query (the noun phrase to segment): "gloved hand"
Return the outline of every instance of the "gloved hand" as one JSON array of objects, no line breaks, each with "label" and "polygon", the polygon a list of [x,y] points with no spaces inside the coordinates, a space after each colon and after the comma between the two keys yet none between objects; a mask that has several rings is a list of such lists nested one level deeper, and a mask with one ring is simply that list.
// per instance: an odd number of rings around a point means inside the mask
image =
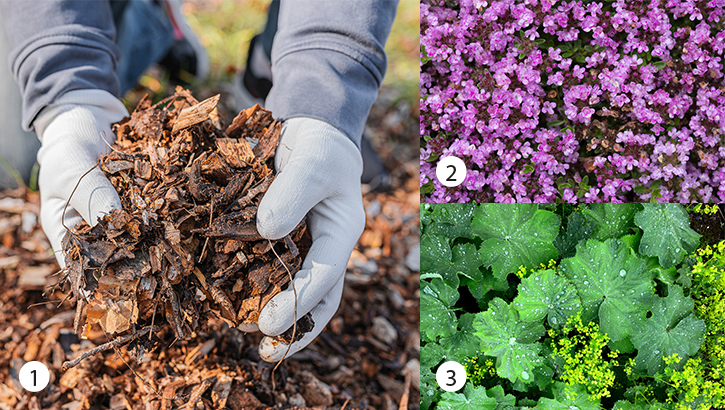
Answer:
[{"label": "gloved hand", "polygon": [[83,174],[93,167],[101,156],[110,151],[109,145],[116,139],[109,125],[124,118],[128,113],[121,101],[108,92],[100,90],[75,90],[68,92],[42,110],[33,123],[36,132],[42,144],[37,156],[40,167],[38,180],[41,199],[41,222],[61,267],[65,265],[61,242],[66,232],[62,222],[70,229],[81,222],[81,217],[93,226],[97,223],[97,219],[112,209],[121,207],[119,198],[114,188],[98,167],[82,179],[71,199],[63,219],[63,211],[71,193]]},{"label": "gloved hand", "polygon": [[[347,263],[351,253],[364,228],[365,216],[362,201],[360,178],[362,171],[362,158],[359,150],[347,136],[326,122],[310,118],[292,118],[285,122],[274,162],[279,173],[264,196],[258,208],[257,227],[260,234],[267,239],[280,239],[290,233],[307,214],[308,227],[312,237],[312,246],[299,272],[295,274],[294,282],[297,292],[297,319],[311,311],[315,327],[299,341],[292,344],[288,356],[301,350],[317,337],[335,313],[340,303]],[[277,336],[293,326],[294,318],[294,296],[292,286],[270,299],[260,314],[257,327],[266,335]],[[289,346],[265,336],[260,344],[259,352],[262,359],[271,363],[282,359]],[[248,326],[243,330],[253,330]]]}]

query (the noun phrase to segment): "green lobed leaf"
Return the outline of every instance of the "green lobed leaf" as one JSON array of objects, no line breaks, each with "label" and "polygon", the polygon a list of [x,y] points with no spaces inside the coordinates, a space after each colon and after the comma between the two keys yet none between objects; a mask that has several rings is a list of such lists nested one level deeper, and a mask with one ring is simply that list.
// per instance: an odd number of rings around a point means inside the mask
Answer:
[{"label": "green lobed leaf", "polygon": [[695,250],[699,243],[700,235],[690,228],[687,212],[680,204],[647,204],[642,212],[638,213],[635,217],[635,223],[643,230],[643,234],[638,251],[645,255],[658,257],[661,266],[666,269],[679,264],[687,254]]},{"label": "green lobed leaf", "polygon": [[605,243],[590,238],[587,242],[578,244],[576,256],[562,260],[559,271],[576,286],[583,306],[582,322],[586,323],[598,316],[601,332],[607,334],[612,341],[619,341],[631,335],[642,320],[651,304],[651,300],[654,295],[652,278],[643,261],[630,253],[630,248],[618,239],[608,239]]},{"label": "green lobed leaf", "polygon": [[435,375],[431,371],[431,370],[425,367],[421,369],[421,388],[420,393],[421,409],[425,410],[429,409],[432,403],[438,400],[440,390],[437,384]]},{"label": "green lobed leaf", "polygon": [[450,286],[440,278],[433,278],[429,280],[421,283],[421,291],[438,299],[445,305],[449,307],[453,307],[460,297],[458,289]]},{"label": "green lobed leaf", "polygon": [[430,216],[430,222],[423,232],[426,234],[443,236],[452,241],[453,240],[460,237],[472,239],[474,236],[470,226],[473,215],[474,208],[474,204],[437,204],[434,208]]},{"label": "green lobed leaf", "polygon": [[669,295],[656,301],[652,309],[652,316],[646,320],[640,331],[632,336],[632,342],[639,351],[635,359],[636,364],[635,369],[646,370],[649,375],[656,375],[666,366],[662,357],[677,354],[681,359],[679,366],[683,366],[687,358],[696,354],[704,340],[706,329],[704,321],[696,318],[693,312],[694,302],[690,297],[685,297],[682,290],[679,286],[675,285],[669,287]]},{"label": "green lobed leaf", "polygon": [[421,367],[425,368],[430,370],[438,365],[444,358],[444,351],[441,345],[437,343],[426,343],[421,349],[420,355],[420,359]]},{"label": "green lobed leaf", "polygon": [[533,368],[542,364],[542,359],[540,355],[541,345],[537,341],[546,331],[540,322],[525,322],[520,319],[518,312],[499,298],[492,300],[487,310],[476,314],[473,325],[476,330],[475,335],[481,339],[481,347],[485,355],[497,357],[496,366],[498,375],[513,382],[519,380],[524,383],[530,383],[534,381]]},{"label": "green lobed leaf", "polygon": [[457,317],[451,308],[455,303],[459,297],[458,290],[447,286],[441,279],[434,279],[429,283],[424,281],[422,284],[420,299],[421,308],[420,311],[420,324],[421,336],[423,340],[434,341],[439,337],[445,337],[450,336],[456,332]]},{"label": "green lobed leaf", "polygon": [[480,351],[480,339],[474,335],[475,330],[473,326],[475,315],[471,313],[465,313],[460,318],[458,324],[458,331],[449,337],[441,338],[439,342],[441,347],[441,358],[445,354],[446,359],[461,362],[466,358],[478,355]]},{"label": "green lobed leaf", "polygon": [[561,382],[556,382],[554,386],[554,399],[543,397],[539,399],[538,404],[534,409],[539,410],[600,410],[599,401],[591,401],[585,387],[579,384],[571,386]]},{"label": "green lobed leaf", "polygon": [[474,233],[478,235],[483,241],[479,250],[480,256],[483,263],[492,268],[494,276],[499,280],[505,279],[508,274],[517,271],[520,265],[529,268],[538,267],[540,263],[546,263],[552,259],[557,259],[558,252],[552,243],[558,234],[560,222],[559,216],[549,211],[540,210],[536,204],[482,204],[475,209],[471,226]]},{"label": "green lobed leaf", "polygon": [[459,393],[447,392],[443,393],[441,399],[437,407],[438,410],[495,410],[497,405],[496,399],[488,396],[484,387],[480,386],[474,387],[469,383],[465,388],[463,394]]},{"label": "green lobed leaf", "polygon": [[596,228],[596,224],[592,221],[587,219],[579,212],[573,212],[568,218],[568,223],[566,232],[560,233],[555,240],[554,243],[559,253],[562,258],[573,257],[576,251],[576,246],[580,241],[588,238]]},{"label": "green lobed leaf", "polygon": [[558,328],[565,324],[568,317],[572,316],[580,310],[581,303],[575,287],[566,279],[558,275],[552,270],[536,271],[529,277],[522,280],[518,288],[518,294],[514,300],[513,305],[519,313],[522,320],[529,322],[535,322],[548,317],[548,322],[552,328]]},{"label": "green lobed leaf", "polygon": [[446,283],[453,288],[457,288],[460,284],[459,273],[465,275],[469,278],[475,280],[482,280],[482,273],[478,270],[482,263],[478,253],[474,244],[466,243],[457,245],[451,250],[448,239],[438,235],[430,235],[424,234],[421,239],[421,273],[427,274],[432,273],[437,273],[441,275]]},{"label": "green lobed leaf", "polygon": [[502,386],[498,385],[488,390],[487,391],[488,396],[496,399],[497,404],[494,410],[511,410],[515,409],[516,399],[512,394],[506,394]]},{"label": "green lobed leaf", "polygon": [[596,226],[591,238],[601,241],[612,238],[619,238],[632,232],[629,232],[633,226],[633,219],[636,213],[642,209],[642,205],[638,204],[620,204],[598,203],[596,204],[590,204],[588,209],[583,209],[582,213],[589,221],[594,222]]},{"label": "green lobed leaf", "polygon": [[668,405],[660,403],[655,402],[634,404],[625,400],[621,400],[616,402],[613,408],[615,410],[668,410],[673,408]]}]

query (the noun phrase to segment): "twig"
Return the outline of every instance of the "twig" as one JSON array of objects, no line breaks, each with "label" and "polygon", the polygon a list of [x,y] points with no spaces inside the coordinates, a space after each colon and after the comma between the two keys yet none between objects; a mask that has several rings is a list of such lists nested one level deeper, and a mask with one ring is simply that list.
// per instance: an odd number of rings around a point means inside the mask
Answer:
[{"label": "twig", "polygon": [[294,282],[294,279],[288,267],[277,253],[270,239],[268,239],[269,244],[272,251],[282,265],[285,269],[288,274],[293,291],[294,297],[294,316],[293,329],[291,338],[291,342],[288,346],[283,356],[277,363],[273,369],[271,374],[272,384],[272,390],[275,391],[276,387],[274,376],[276,370],[280,365],[282,361],[286,358],[296,337],[297,323],[297,294]]},{"label": "twig", "polygon": [[[151,388],[153,390],[157,397],[161,397],[158,391],[131,367],[129,363],[124,359],[122,354],[117,346],[113,346],[113,350],[135,376],[142,380],[144,384]],[[108,335],[103,328],[101,328],[107,340],[111,340]],[[148,329],[152,329],[151,325]],[[151,335],[151,332],[148,333]]]},{"label": "twig", "polygon": [[[154,305],[152,316],[151,327],[155,326],[154,325],[155,318],[157,306],[158,304],[159,298],[156,298]],[[152,333],[149,333],[149,337],[148,338],[150,342]]]},{"label": "twig", "polygon": [[349,398],[347,398],[340,410],[344,410],[349,402],[350,402],[351,399]]},{"label": "twig", "polygon": [[61,221],[62,225],[66,230],[70,232],[70,229],[65,225],[64,220],[67,208],[75,192],[83,178],[88,175],[91,171],[98,167],[98,161],[94,166],[84,173],[77,182],[68,199],[64,207],[62,216],[61,217]]},{"label": "twig", "polygon": [[[199,258],[198,263],[201,263],[205,255],[206,249],[207,246],[209,241],[209,237],[207,236],[203,246],[202,251]],[[211,203],[210,208],[209,229],[211,229],[212,222],[213,220],[214,200],[212,200]]]},{"label": "twig", "polygon": [[83,352],[80,356],[73,360],[64,362],[61,368],[61,371],[65,371],[80,364],[85,359],[88,357],[96,354],[116,347],[143,335],[151,331],[155,331],[159,329],[158,325],[153,327],[150,326],[143,329],[127,335],[120,337],[119,338]]},{"label": "twig", "polygon": [[399,410],[407,410],[408,408],[409,394],[411,383],[412,376],[410,371],[407,371],[405,375],[405,384],[404,393],[402,397],[401,398],[399,405]]},{"label": "twig", "polygon": [[100,131],[100,136],[106,144],[111,150],[115,152],[122,153],[122,152],[116,149],[106,140],[104,131]]}]

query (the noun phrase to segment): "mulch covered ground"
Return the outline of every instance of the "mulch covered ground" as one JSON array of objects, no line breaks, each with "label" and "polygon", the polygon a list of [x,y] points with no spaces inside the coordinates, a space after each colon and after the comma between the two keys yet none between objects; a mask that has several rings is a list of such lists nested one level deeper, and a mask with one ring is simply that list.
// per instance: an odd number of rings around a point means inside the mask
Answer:
[{"label": "mulch covered ground", "polygon": [[[417,409],[419,401],[419,349],[418,196],[417,108],[398,101],[390,91],[383,90],[370,116],[368,132],[392,173],[392,187],[384,193],[365,193],[364,198],[368,223],[350,262],[341,307],[324,332],[306,349],[283,362],[272,376],[273,365],[260,360],[256,348],[261,335],[244,333],[219,320],[212,320],[208,327],[186,341],[176,340],[174,332],[166,326],[155,335],[161,340],[137,362],[125,346],[93,356],[67,372],[60,372],[61,363],[109,340],[97,324],[92,328],[87,340],[79,340],[73,331],[74,301],[64,301],[69,287],[43,297],[44,289],[56,281],[58,268],[38,221],[38,193],[19,191],[0,191],[0,366],[0,409],[50,408],[63,409],[169,409],[173,408],[288,409],[318,408],[345,409]],[[22,388],[16,376],[23,363],[33,360],[43,361],[51,371],[51,384],[41,392],[31,394]]]}]

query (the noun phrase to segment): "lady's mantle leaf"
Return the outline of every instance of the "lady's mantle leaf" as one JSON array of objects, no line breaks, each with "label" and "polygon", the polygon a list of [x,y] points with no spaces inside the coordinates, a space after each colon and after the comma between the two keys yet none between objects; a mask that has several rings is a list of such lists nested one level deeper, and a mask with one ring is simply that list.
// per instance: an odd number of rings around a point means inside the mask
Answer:
[{"label": "lady's mantle leaf", "polygon": [[432,402],[436,401],[438,397],[438,393],[441,391],[438,386],[436,380],[435,376],[430,369],[423,367],[421,370],[421,388],[420,393],[421,399],[421,409],[425,410],[429,409]]},{"label": "lady's mantle leaf", "polygon": [[562,274],[574,283],[579,293],[584,311],[582,317],[584,323],[593,320],[598,314],[601,331],[609,336],[615,342],[624,339],[633,333],[638,325],[644,318],[654,294],[651,273],[647,271],[645,262],[630,253],[630,248],[618,239],[609,239],[604,243],[591,239],[584,243],[579,243],[575,257],[566,259],[561,262],[560,270]]},{"label": "lady's mantle leaf", "polygon": [[554,389],[554,399],[550,399],[545,397],[540,398],[538,404],[534,409],[537,410],[571,410],[575,409],[582,410],[600,410],[599,401],[591,401],[585,387],[579,384],[569,386],[561,382],[556,382]]},{"label": "lady's mantle leaf", "polygon": [[465,313],[460,318],[458,322],[458,329],[451,337],[442,338],[439,342],[447,359],[461,362],[467,357],[476,356],[480,350],[480,340],[474,334],[475,329],[473,328],[474,314],[470,313]]},{"label": "lady's mantle leaf", "polygon": [[482,280],[482,274],[478,269],[481,265],[481,261],[476,250],[475,245],[469,243],[456,245],[451,251],[448,240],[442,236],[434,235],[423,235],[421,242],[421,273],[437,273],[442,276],[447,285],[456,288],[460,285],[460,281],[457,274],[461,273],[474,280]]},{"label": "lady's mantle leaf", "polygon": [[430,283],[426,282],[422,283],[420,300],[421,308],[420,312],[421,332],[421,337],[425,340],[430,341],[434,341],[439,337],[445,337],[450,336],[456,332],[457,319],[455,313],[450,309],[458,299],[459,295],[457,290],[449,287],[440,279],[433,279]]},{"label": "lady's mantle leaf", "polygon": [[610,204],[591,204],[589,209],[584,209],[582,212],[586,219],[595,223],[596,227],[591,237],[600,241],[604,241],[611,238],[619,238],[630,233],[630,229],[632,226],[632,220],[636,213],[642,209],[641,204]]},{"label": "lady's mantle leaf", "polygon": [[647,204],[644,210],[635,216],[635,222],[644,232],[639,248],[639,252],[645,255],[658,257],[661,266],[666,269],[680,263],[687,254],[695,250],[699,243],[700,235],[690,228],[687,213],[680,204]]},{"label": "lady's mantle leaf", "polygon": [[581,240],[586,239],[593,233],[597,225],[592,221],[588,220],[579,212],[573,212],[568,218],[566,233],[563,232],[558,235],[554,243],[562,258],[574,256],[576,251],[576,246]]},{"label": "lady's mantle leaf", "polygon": [[549,323],[552,327],[557,328],[566,323],[567,318],[579,311],[581,307],[581,303],[574,286],[566,279],[558,275],[552,270],[546,270],[537,272],[522,281],[518,288],[518,295],[515,299],[513,305],[519,313],[522,320],[529,322],[536,322],[548,316]]},{"label": "lady's mantle leaf", "polygon": [[440,401],[437,406],[437,410],[492,410],[496,409],[497,401],[495,398],[487,396],[485,387],[480,386],[474,387],[469,383],[464,390],[464,394],[448,392],[443,393]]},{"label": "lady's mantle leaf", "polygon": [[516,271],[522,265],[528,268],[533,268],[552,259],[557,259],[558,253],[553,244],[559,230],[560,220],[558,216],[550,211],[539,210],[537,204],[513,204],[506,206],[499,204],[483,204],[475,209],[471,226],[474,233],[480,236],[483,241],[479,251],[481,259],[486,266],[492,267],[493,273],[498,279],[505,279],[508,274]]},{"label": "lady's mantle leaf", "polygon": [[524,383],[530,383],[534,381],[533,368],[542,365],[542,359],[539,355],[542,346],[536,342],[546,331],[540,322],[522,322],[517,311],[509,306],[501,298],[495,298],[489,305],[489,309],[476,315],[473,326],[476,330],[475,335],[481,339],[481,346],[485,355],[492,356],[497,358],[496,366],[498,375],[513,381],[520,380]]},{"label": "lady's mantle leaf", "polygon": [[430,217],[430,222],[426,228],[424,233],[444,236],[450,240],[453,240],[459,237],[473,238],[473,233],[471,232],[470,225],[474,208],[474,204],[438,204],[434,207]]},{"label": "lady's mantle leaf", "polygon": [[[637,369],[645,369],[649,375],[654,375],[660,372],[664,367],[663,357],[677,354],[680,358],[685,359],[697,353],[704,339],[706,328],[704,321],[697,319],[693,313],[694,301],[689,297],[684,297],[682,289],[678,286],[671,286],[667,297],[657,299],[652,310],[652,317],[646,320],[640,332],[632,336],[632,342],[638,350],[638,354],[635,359]],[[685,360],[681,360],[680,365],[684,365]]]},{"label": "lady's mantle leaf", "polygon": [[625,400],[621,400],[617,402],[613,408],[615,410],[669,410],[673,408],[669,405],[667,405],[660,403],[655,402],[634,404]]},{"label": "lady's mantle leaf", "polygon": [[491,397],[496,398],[497,404],[495,410],[513,410],[516,403],[516,398],[510,394],[506,394],[502,386],[499,385],[487,390],[487,394]]}]

